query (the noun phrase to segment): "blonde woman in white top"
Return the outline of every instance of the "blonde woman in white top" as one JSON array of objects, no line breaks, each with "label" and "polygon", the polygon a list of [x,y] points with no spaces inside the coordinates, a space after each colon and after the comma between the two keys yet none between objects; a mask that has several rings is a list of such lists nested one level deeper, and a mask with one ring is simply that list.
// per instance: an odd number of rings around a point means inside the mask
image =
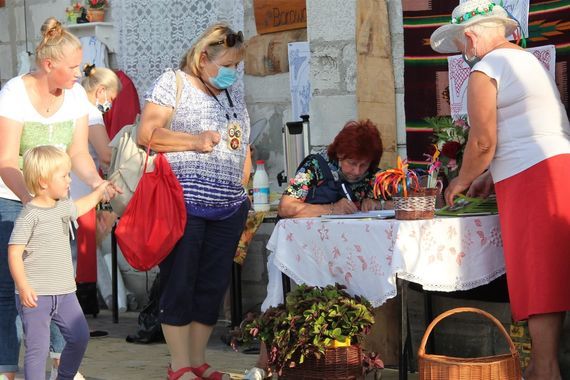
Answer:
[{"label": "blonde woman in white top", "polygon": [[[10,380],[14,378],[18,368],[18,356],[19,348],[16,324],[16,312],[13,281],[8,273],[7,254],[7,243],[16,217],[24,204],[31,200],[31,196],[26,188],[21,170],[21,157],[27,149],[40,145],[55,145],[67,151],[71,158],[73,171],[93,189],[104,181],[98,174],[95,165],[88,152],[87,101],[84,90],[76,81],[81,76],[80,67],[82,56],[81,44],[77,38],[63,28],[62,24],[54,18],[48,18],[41,27],[42,39],[36,48],[36,71],[14,78],[7,82],[0,92],[0,185],[0,221],[2,225],[0,232],[0,375],[4,375]],[[103,199],[107,200],[115,196],[115,189],[109,187]]]}]

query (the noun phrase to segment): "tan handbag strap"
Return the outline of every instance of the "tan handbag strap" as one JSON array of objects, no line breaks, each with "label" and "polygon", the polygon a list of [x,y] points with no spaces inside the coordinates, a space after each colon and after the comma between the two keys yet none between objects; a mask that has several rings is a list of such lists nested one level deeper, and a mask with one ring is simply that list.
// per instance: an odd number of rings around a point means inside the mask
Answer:
[{"label": "tan handbag strap", "polygon": [[445,318],[454,314],[469,312],[479,314],[487,318],[493,322],[506,339],[512,354],[519,354],[511,339],[509,335],[501,323],[494,316],[487,312],[480,309],[468,307],[461,307],[446,311],[435,318],[426,329],[418,350],[418,357],[425,355],[425,348],[428,339],[431,333],[434,328],[439,322]]},{"label": "tan handbag strap", "polygon": [[176,96],[175,105],[166,126],[167,129],[171,129],[172,123],[173,120],[176,114],[180,99],[183,87],[182,78],[183,73],[181,71],[177,71],[173,70],[175,74],[176,80]]},{"label": "tan handbag strap", "polygon": [[[167,123],[165,127],[168,129],[171,129],[172,122],[176,113],[179,103],[183,87],[182,78],[183,73],[180,71],[176,71],[173,69],[176,79],[176,96],[175,105]],[[143,173],[146,172],[146,168],[148,163],[148,158],[150,154],[150,148],[152,140],[154,133],[158,128],[153,128],[146,151],[146,155]],[[139,115],[137,115],[137,125],[139,121]]]}]

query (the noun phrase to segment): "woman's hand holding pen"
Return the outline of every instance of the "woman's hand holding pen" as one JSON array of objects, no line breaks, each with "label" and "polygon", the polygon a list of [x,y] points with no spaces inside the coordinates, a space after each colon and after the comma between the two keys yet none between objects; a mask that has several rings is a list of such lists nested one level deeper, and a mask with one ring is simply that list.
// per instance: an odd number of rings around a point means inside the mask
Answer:
[{"label": "woman's hand holding pen", "polygon": [[340,200],[332,204],[331,214],[350,214],[354,213],[358,211],[357,205],[353,202],[350,200],[346,198],[341,198]]}]

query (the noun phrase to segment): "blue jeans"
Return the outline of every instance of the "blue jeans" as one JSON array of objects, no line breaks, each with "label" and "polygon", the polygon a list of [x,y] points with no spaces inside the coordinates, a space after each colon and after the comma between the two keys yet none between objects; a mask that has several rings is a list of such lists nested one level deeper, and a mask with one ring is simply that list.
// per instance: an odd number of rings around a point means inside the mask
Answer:
[{"label": "blue jeans", "polygon": [[13,227],[14,221],[19,214],[22,208],[22,204],[18,201],[11,200],[0,198],[0,373],[11,372],[18,372],[18,361],[20,342],[22,331],[17,312],[15,300],[15,287],[9,270],[7,250],[9,240]]},{"label": "blue jeans", "polygon": [[[20,343],[22,336],[22,325],[16,309],[16,302],[15,287],[9,270],[7,254],[7,249],[14,222],[22,208],[22,204],[18,201],[0,198],[0,373],[13,372],[18,372],[18,362]],[[50,350],[56,354],[51,357],[57,357],[63,350],[65,342],[58,328],[54,323],[52,331],[50,343]]]}]

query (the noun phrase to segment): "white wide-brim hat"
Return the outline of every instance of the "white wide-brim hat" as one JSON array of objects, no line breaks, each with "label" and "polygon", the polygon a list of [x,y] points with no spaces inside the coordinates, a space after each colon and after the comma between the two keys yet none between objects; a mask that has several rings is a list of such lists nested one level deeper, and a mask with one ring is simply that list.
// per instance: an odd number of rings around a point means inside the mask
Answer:
[{"label": "white wide-brim hat", "polygon": [[502,22],[505,26],[505,37],[509,36],[515,31],[518,26],[517,21],[509,17],[506,10],[492,0],[470,0],[460,4],[453,10],[452,14],[451,23],[442,26],[435,30],[430,37],[430,41],[432,49],[441,53],[454,53],[460,51],[454,42],[462,33],[466,27],[481,22]]}]

